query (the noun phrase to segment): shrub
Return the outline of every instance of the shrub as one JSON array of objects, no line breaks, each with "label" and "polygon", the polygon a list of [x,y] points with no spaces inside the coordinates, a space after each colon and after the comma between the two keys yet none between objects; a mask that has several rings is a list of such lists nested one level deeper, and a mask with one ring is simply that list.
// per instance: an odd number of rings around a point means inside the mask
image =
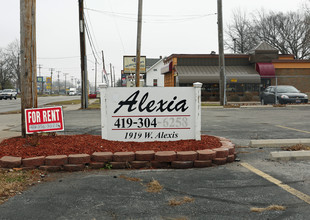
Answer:
[{"label": "shrub", "polygon": [[240,101],[240,99],[239,95],[235,94],[232,95],[227,97],[227,100],[230,101]]}]

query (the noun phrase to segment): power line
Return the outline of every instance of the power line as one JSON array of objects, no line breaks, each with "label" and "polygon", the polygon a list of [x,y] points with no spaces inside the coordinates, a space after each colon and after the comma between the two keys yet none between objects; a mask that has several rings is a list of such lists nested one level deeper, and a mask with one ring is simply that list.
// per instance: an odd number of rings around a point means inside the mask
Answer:
[{"label": "power line", "polygon": [[95,60],[98,59],[95,54],[96,54],[95,51],[94,45],[92,44],[94,44],[92,38],[91,34],[90,33],[88,23],[86,18],[84,16],[85,23],[86,35],[87,33],[89,43],[92,51],[93,57],[94,55]]},{"label": "power line", "polygon": [[[210,13],[208,14],[202,14],[182,15],[156,15],[143,15],[144,18],[145,16],[144,23],[170,23],[183,22],[198,19],[204,18],[210,16],[214,16],[218,14],[216,13]],[[136,18],[136,14],[126,13],[119,13],[107,11],[98,10],[89,8],[84,8],[87,10],[92,11],[103,14],[108,16],[117,17],[128,20],[128,21],[137,22],[135,16]],[[158,17],[163,19],[149,19],[146,17]]]},{"label": "power line", "polygon": [[[70,56],[66,57],[39,57],[36,59],[67,59],[80,58],[80,56]],[[101,53],[99,52],[95,53],[97,54]],[[89,55],[93,55],[91,54],[86,54]]]},{"label": "power line", "polygon": [[[98,45],[98,41],[97,43],[96,37],[94,32],[94,28],[93,28],[92,24],[88,11],[86,11],[86,15],[87,15],[90,26],[90,33],[91,31],[93,38],[94,36],[94,41],[97,48],[99,48]],[[95,47],[96,54],[98,54],[96,49]],[[86,3],[85,4],[86,6]]]},{"label": "power line", "polygon": [[[121,37],[120,31],[119,30],[118,25],[115,19],[115,17],[113,17],[114,22],[118,35],[119,39],[120,39],[123,51],[124,55],[125,53],[125,49],[123,41]],[[112,7],[112,5],[110,1],[109,2],[110,6],[112,11],[114,11]]]}]

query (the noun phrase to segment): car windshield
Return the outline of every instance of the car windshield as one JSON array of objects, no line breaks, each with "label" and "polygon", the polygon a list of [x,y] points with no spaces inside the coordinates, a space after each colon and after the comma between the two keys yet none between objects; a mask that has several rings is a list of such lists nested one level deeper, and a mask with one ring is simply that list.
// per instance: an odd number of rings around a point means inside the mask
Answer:
[{"label": "car windshield", "polygon": [[280,93],[299,93],[299,92],[295,87],[291,86],[280,86],[282,87],[277,87],[277,92]]},{"label": "car windshield", "polygon": [[11,89],[4,89],[3,92],[11,92]]}]

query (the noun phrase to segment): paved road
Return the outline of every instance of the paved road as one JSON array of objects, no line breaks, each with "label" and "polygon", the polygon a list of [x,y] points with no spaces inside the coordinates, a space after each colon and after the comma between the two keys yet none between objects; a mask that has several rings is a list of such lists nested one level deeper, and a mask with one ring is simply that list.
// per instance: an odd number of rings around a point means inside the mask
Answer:
[{"label": "paved road", "polygon": [[[11,100],[0,100],[0,113],[18,110],[22,109],[21,108],[21,99],[19,98]],[[80,99],[80,96],[49,96],[47,97],[39,97],[38,99],[38,103],[39,107],[40,107],[48,103],[51,103],[59,101],[65,101],[69,100]]]}]

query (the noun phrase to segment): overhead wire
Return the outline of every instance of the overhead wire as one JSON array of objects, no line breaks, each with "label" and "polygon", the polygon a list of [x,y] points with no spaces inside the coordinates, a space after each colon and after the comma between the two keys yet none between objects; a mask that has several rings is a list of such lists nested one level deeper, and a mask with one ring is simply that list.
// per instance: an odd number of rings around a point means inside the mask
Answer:
[{"label": "overhead wire", "polygon": [[[165,23],[182,22],[203,18],[216,15],[218,13],[210,13],[206,14],[198,14],[178,15],[154,15],[156,14],[150,15],[146,15],[148,14],[143,15],[144,19],[144,23]],[[85,8],[85,10],[92,11],[106,15],[114,17],[117,17],[129,20],[130,21],[137,22],[136,18],[136,14],[128,13],[122,13],[106,11],[98,10],[97,9]],[[147,20],[148,18],[146,17],[165,17],[162,19],[156,19],[150,20],[152,19]]]},{"label": "overhead wire", "polygon": [[[88,27],[91,35],[92,36],[91,38],[93,42],[95,54],[98,54],[98,51],[95,49],[100,47],[98,47],[98,42],[97,42],[95,33],[94,32],[94,28],[93,28],[91,20],[89,14],[87,10],[83,10],[87,12],[85,13],[84,12],[84,16],[86,14],[87,18],[88,16],[87,22],[89,23]],[[86,1],[85,4],[86,8],[87,7],[86,5]]]},{"label": "overhead wire", "polygon": [[[113,17],[114,22],[118,35],[119,39],[120,39],[123,51],[124,55],[126,53],[125,50],[124,44],[119,30],[118,25],[116,21],[115,17]],[[111,3],[110,0],[109,1],[109,3],[113,14],[113,10],[114,11]]]},{"label": "overhead wire", "polygon": [[[86,35],[87,33],[89,43],[92,51],[93,57],[94,55],[95,60],[99,60],[95,54],[96,54],[95,51],[93,40],[89,29],[88,23],[86,17],[84,17],[85,23]],[[98,64],[98,61],[97,62]]]}]

